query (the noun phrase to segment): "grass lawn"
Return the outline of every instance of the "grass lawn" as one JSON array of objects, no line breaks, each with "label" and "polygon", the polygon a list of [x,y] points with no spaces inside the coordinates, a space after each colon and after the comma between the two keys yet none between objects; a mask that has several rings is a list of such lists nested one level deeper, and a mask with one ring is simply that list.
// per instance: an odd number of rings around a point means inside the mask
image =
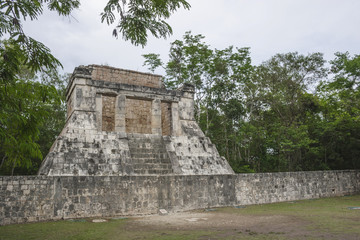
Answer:
[{"label": "grass lawn", "polygon": [[92,219],[85,219],[73,221],[66,220],[62,221],[21,224],[4,226],[0,227],[0,240],[25,239],[47,239],[51,240],[64,239],[90,240],[101,239],[158,239],[162,240],[191,239],[198,239],[202,240],[209,239],[360,239],[360,210],[352,209],[348,207],[360,207],[360,195],[279,203],[273,204],[255,205],[237,208],[231,207],[207,210],[200,210],[184,213],[171,214],[164,216],[151,216],[121,219],[113,219],[109,218],[107,222],[93,224]]}]

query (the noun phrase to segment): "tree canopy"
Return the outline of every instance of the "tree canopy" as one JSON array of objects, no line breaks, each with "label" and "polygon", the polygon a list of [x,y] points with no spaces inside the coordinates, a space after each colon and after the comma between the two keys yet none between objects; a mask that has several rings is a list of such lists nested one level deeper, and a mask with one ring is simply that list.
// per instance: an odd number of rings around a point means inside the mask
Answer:
[{"label": "tree canopy", "polygon": [[118,21],[113,31],[113,34],[116,38],[120,33],[124,40],[129,40],[132,44],[137,45],[145,46],[147,42],[149,32],[157,38],[161,37],[166,38],[172,34],[172,28],[165,20],[169,18],[175,11],[181,7],[185,9],[190,9],[190,4],[184,0],[122,0],[109,0],[104,9],[101,15],[101,21],[110,25]]}]

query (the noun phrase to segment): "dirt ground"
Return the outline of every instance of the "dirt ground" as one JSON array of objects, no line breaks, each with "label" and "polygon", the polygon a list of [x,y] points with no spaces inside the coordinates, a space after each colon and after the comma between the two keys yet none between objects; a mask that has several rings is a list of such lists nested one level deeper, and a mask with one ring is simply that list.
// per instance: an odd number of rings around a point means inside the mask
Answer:
[{"label": "dirt ground", "polygon": [[135,218],[128,226],[128,230],[137,231],[148,231],[152,229],[167,231],[211,231],[215,233],[208,237],[203,237],[199,239],[344,239],[355,240],[360,239],[359,234],[337,233],[332,233],[312,228],[312,223],[295,216],[277,215],[272,215],[268,216],[264,215],[254,216],[234,214],[227,212],[220,212],[215,209],[214,211],[199,211],[175,213],[164,215],[155,215]]}]

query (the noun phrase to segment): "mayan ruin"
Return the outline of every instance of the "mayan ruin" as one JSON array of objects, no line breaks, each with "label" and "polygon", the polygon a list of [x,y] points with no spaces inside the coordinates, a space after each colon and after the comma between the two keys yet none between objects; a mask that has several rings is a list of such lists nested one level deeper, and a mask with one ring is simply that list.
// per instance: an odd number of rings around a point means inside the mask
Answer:
[{"label": "mayan ruin", "polygon": [[194,118],[194,87],[188,83],[176,90],[167,90],[164,86],[160,76],[104,66],[90,65],[77,67],[72,76],[67,89],[67,121],[63,130],[54,144],[39,171],[39,175],[58,176],[104,176],[176,174],[181,175],[230,174],[234,173],[226,160],[220,156],[215,147],[199,128]]}]

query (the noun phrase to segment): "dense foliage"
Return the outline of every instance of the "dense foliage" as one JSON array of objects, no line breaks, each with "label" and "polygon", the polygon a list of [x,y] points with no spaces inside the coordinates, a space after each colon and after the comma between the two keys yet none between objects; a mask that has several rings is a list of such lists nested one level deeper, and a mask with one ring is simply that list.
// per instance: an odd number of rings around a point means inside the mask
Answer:
[{"label": "dense foliage", "polygon": [[201,35],[192,35],[188,31],[182,41],[178,40],[172,43],[169,55],[169,60],[165,65],[158,54],[144,54],[146,64],[152,72],[158,67],[163,67],[166,72],[165,79],[167,86],[171,87],[187,82],[196,85],[196,118],[204,132],[216,145],[221,155],[226,157],[236,172],[300,171],[305,170],[346,169],[360,168],[360,92],[359,84],[360,78],[360,56],[346,53],[335,53],[335,59],[327,64],[321,53],[309,54],[305,56],[297,53],[278,54],[258,66],[251,65],[249,48],[235,49],[231,46],[223,50],[211,49],[204,41]]},{"label": "dense foliage", "polygon": [[41,127],[49,120],[50,115],[53,111],[51,106],[60,106],[62,102],[61,95],[53,85],[36,80],[40,73],[48,73],[56,71],[57,67],[61,66],[60,62],[54,57],[46,46],[25,34],[23,30],[21,21],[29,19],[34,21],[42,13],[45,5],[50,11],[55,11],[60,15],[66,16],[70,14],[73,9],[79,7],[80,2],[75,0],[69,1],[58,1],[48,0],[30,1],[19,0],[15,1],[1,1],[0,4],[0,161],[0,172],[7,174],[11,173],[13,175],[16,168],[21,172],[23,168],[26,173],[35,173],[43,156],[42,148],[39,144]]}]

